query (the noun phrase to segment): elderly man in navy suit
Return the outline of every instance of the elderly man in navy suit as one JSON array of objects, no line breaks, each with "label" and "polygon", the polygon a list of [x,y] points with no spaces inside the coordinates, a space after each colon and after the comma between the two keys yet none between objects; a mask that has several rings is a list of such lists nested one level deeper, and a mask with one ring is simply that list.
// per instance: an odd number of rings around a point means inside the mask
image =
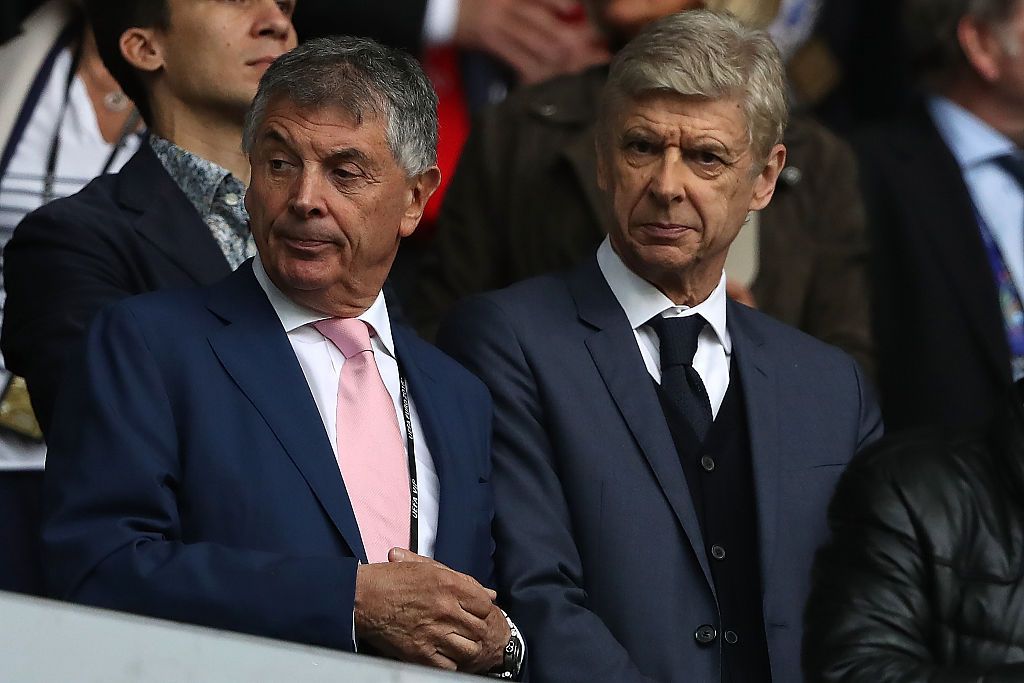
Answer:
[{"label": "elderly man in navy suit", "polygon": [[381,290],[401,239],[414,232],[428,198],[438,185],[436,97],[418,64],[408,55],[360,38],[314,40],[275,61],[266,73],[246,121],[244,141],[253,168],[245,200],[259,254],[222,282],[207,288],[158,293],[127,300],[100,314],[86,341],[83,358],[57,404],[50,443],[44,540],[49,589],[54,596],[94,605],[350,650],[366,651],[448,669],[516,675],[522,664],[523,644],[511,622],[494,603],[491,581],[490,401],[484,387],[457,364],[393,321]]},{"label": "elderly man in navy suit", "polygon": [[856,363],[844,353],[726,298],[724,260],[748,213],[769,203],[787,154],[780,142],[787,117],[781,60],[769,38],[724,14],[694,9],[652,23],[615,57],[601,101],[597,132],[599,185],[606,191],[617,224],[592,259],[567,274],[541,277],[466,301],[441,328],[440,344],[485,380],[495,401],[494,465],[498,590],[528,637],[532,681],[799,681],[801,619],[813,553],[826,536],[825,510],[837,479],[852,454],[882,431],[878,409]]}]

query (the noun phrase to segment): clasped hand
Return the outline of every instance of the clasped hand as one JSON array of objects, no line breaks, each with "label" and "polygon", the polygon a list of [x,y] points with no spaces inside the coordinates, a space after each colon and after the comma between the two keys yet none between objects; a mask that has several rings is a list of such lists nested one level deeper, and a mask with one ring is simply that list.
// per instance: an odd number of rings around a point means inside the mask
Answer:
[{"label": "clasped hand", "polygon": [[355,597],[355,624],[358,637],[384,655],[405,661],[472,673],[486,672],[501,664],[504,649],[510,637],[509,628],[502,612],[494,603],[497,593],[484,587],[473,578],[455,571],[433,560],[399,548],[392,548],[388,563],[360,565],[357,573]]}]

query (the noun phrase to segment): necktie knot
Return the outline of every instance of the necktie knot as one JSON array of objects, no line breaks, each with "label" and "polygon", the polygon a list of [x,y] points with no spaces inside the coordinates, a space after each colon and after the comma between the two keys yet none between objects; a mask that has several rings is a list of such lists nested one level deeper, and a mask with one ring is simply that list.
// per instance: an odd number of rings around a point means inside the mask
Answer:
[{"label": "necktie knot", "polygon": [[370,331],[367,324],[356,318],[330,318],[314,323],[314,327],[332,342],[342,353],[348,359],[358,354],[372,349],[370,342]]},{"label": "necktie knot", "polygon": [[1020,187],[1024,190],[1024,157],[1016,153],[1007,153],[993,158],[993,162],[999,166],[1005,171],[1010,174]]},{"label": "necktie knot", "polygon": [[666,318],[661,316],[657,316],[651,320],[650,324],[659,338],[661,363],[662,368],[679,365],[691,366],[697,348],[699,334],[708,323],[699,313],[687,316]]}]

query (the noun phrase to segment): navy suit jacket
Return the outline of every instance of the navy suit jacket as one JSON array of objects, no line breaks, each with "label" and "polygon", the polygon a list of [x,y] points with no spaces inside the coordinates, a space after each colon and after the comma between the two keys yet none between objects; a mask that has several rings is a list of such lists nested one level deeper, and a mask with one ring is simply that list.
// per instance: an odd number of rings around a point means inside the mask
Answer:
[{"label": "navy suit jacket", "polygon": [[[568,275],[542,277],[463,302],[442,328],[438,343],[485,381],[495,401],[494,468],[496,561],[500,598],[527,636],[533,681],[712,681],[721,679],[719,636],[709,647],[698,644],[694,634],[705,623],[722,632],[703,538],[680,461],[655,390],[626,317],[593,258]],[[856,450],[881,434],[879,411],[855,362],[844,353],[748,308],[729,302],[728,322],[749,420],[763,580],[763,608],[773,680],[787,683],[800,680],[801,620],[813,554],[826,537],[826,508],[839,474]]]},{"label": "navy suit jacket", "polygon": [[[352,610],[357,562],[366,560],[359,532],[328,437],[294,352],[268,299],[246,263],[226,280],[209,288],[157,293],[129,299],[101,313],[86,339],[83,364],[75,367],[57,405],[47,461],[44,551],[49,592],[55,597],[152,616],[352,650]],[[494,506],[489,480],[491,404],[485,388],[463,368],[406,329],[393,323],[394,342],[441,482],[435,559],[492,586],[491,520]]]},{"label": "navy suit jacket", "polygon": [[923,102],[918,102],[899,119],[865,133],[857,143],[872,246],[871,267],[874,327],[879,363],[879,388],[886,423],[890,430],[934,425],[967,429],[985,425],[1000,411],[1013,380],[1010,362],[1011,355],[999,300],[999,293],[978,224],[973,203],[959,165],[939,133]]},{"label": "navy suit jacket", "polygon": [[107,305],[127,297],[166,288],[214,284],[232,271],[204,221],[152,151],[146,141],[118,173],[98,177],[78,193],[49,203],[25,217],[3,252],[3,275],[7,296],[0,344],[7,368],[26,379],[36,415],[44,432],[48,432],[55,399],[63,381],[65,365],[80,345],[94,316]]}]

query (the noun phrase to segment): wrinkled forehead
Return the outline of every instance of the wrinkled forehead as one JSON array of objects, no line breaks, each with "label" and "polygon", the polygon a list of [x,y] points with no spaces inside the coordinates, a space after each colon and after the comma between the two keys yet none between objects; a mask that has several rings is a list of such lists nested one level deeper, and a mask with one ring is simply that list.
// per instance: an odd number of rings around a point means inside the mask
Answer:
[{"label": "wrinkled forehead", "polygon": [[749,127],[741,94],[725,94],[713,97],[683,94],[662,90],[652,90],[633,95],[610,96],[610,100],[606,102],[605,119],[599,129],[598,135],[614,140],[630,127],[646,125],[654,130],[670,131],[681,128],[692,130],[716,130],[731,137],[741,138],[749,144],[750,138]]}]

